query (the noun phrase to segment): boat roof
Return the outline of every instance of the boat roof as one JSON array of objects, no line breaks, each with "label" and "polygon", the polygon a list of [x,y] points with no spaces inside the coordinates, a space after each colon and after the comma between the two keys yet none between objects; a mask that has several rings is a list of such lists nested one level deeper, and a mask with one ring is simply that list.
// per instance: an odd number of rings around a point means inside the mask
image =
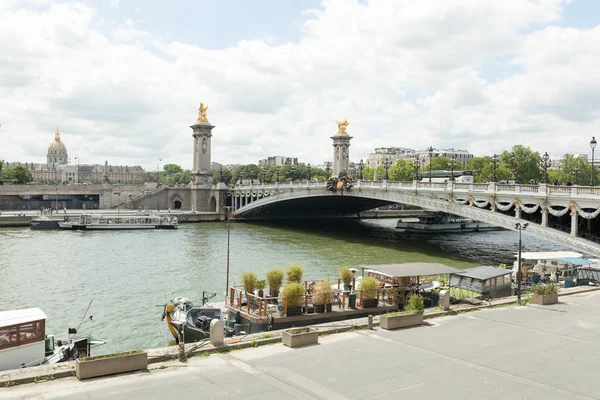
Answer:
[{"label": "boat roof", "polygon": [[47,319],[47,315],[39,308],[31,308],[27,309],[4,311],[0,311],[0,328],[3,327],[21,324],[34,321],[43,320]]},{"label": "boat roof", "polygon": [[[548,252],[524,252],[521,254],[521,258],[527,260],[551,259],[570,258],[581,258],[584,256],[580,253],[573,252],[567,251],[552,251]],[[516,253],[514,257],[518,258],[518,253]]]},{"label": "boat roof", "polygon": [[411,277],[416,276],[439,275],[456,273],[461,271],[461,270],[438,263],[415,262],[415,263],[392,264],[370,265],[358,265],[354,267],[368,269],[372,269],[394,277]]},{"label": "boat roof", "polygon": [[490,279],[501,276],[512,274],[513,271],[511,270],[489,266],[480,266],[478,267],[470,268],[459,272],[454,275],[458,275],[479,280],[485,280]]},{"label": "boat roof", "polygon": [[577,265],[585,265],[592,264],[595,262],[590,260],[582,258],[577,258],[566,257],[562,258],[556,259],[570,264]]}]

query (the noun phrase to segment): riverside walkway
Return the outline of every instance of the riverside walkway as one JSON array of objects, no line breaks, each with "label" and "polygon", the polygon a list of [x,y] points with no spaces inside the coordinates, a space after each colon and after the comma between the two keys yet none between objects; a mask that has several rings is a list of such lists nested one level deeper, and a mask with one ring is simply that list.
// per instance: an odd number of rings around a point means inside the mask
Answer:
[{"label": "riverside walkway", "polygon": [[0,389],[0,399],[154,399],[177,398],[212,399],[378,399],[393,398],[416,399],[518,399],[600,399],[600,386],[597,379],[600,374],[600,291],[560,296],[560,303],[552,306],[501,307],[428,320],[425,326],[395,331],[375,330],[362,330],[321,337],[318,345],[293,350],[278,344],[194,358],[184,364],[174,361],[150,365],[148,372],[81,381],[71,377],[44,383],[30,384]]}]

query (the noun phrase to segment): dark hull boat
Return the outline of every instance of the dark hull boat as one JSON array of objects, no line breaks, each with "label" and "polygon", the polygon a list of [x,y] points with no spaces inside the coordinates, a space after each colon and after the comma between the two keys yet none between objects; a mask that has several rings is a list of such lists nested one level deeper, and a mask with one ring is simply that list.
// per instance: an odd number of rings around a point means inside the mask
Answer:
[{"label": "dark hull boat", "polygon": [[[163,319],[166,318],[169,329],[178,344],[181,336],[185,343],[193,343],[210,338],[210,325],[212,320],[222,320],[221,308],[209,307],[194,307],[192,303],[189,299],[181,298],[177,298],[165,306],[163,315]],[[225,332],[226,336],[233,336],[233,330],[225,328]]]}]

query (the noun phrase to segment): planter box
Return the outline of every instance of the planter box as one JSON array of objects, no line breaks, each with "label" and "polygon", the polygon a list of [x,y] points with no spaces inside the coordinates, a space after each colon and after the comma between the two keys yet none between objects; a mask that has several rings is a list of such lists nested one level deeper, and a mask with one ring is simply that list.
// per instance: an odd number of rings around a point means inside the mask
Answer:
[{"label": "planter box", "polygon": [[382,315],[380,318],[380,326],[384,329],[388,330],[402,328],[412,326],[423,325],[423,313],[418,313],[416,314],[409,314],[394,316],[388,316]]},{"label": "planter box", "polygon": [[287,329],[282,331],[282,343],[287,346],[292,348],[304,346],[318,343],[318,333],[315,329],[310,327],[304,328],[293,328]]},{"label": "planter box", "polygon": [[324,313],[326,308],[328,313],[332,311],[332,304],[330,303],[328,303],[326,307],[322,304],[314,304],[314,312],[317,313]]},{"label": "planter box", "polygon": [[301,315],[302,313],[302,306],[297,306],[299,307],[288,307],[287,310],[286,316],[290,316]]},{"label": "planter box", "polygon": [[123,355],[91,357],[83,360],[79,359],[76,360],[76,375],[80,380],[90,378],[108,375],[147,369],[147,354],[145,351],[139,353]]},{"label": "planter box", "polygon": [[532,294],[532,299],[535,304],[543,305],[547,305],[556,304],[558,301],[558,294],[540,295]]},{"label": "planter box", "polygon": [[362,305],[361,303],[362,308],[374,308],[378,306],[378,302],[377,299],[363,299]]}]

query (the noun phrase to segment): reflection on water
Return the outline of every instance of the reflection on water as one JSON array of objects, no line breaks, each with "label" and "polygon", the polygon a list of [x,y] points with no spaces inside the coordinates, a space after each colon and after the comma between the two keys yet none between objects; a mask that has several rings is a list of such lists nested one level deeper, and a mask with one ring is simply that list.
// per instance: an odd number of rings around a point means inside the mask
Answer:
[{"label": "reflection on water", "polygon": [[[163,303],[177,296],[187,296],[199,302],[203,290],[218,293],[222,300],[225,289],[227,226],[222,223],[183,224],[178,230],[96,232],[66,231],[33,231],[27,228],[0,228],[0,310],[39,307],[49,315],[48,332],[64,337],[69,326],[74,327],[78,325],[89,302],[93,301],[90,312],[94,320],[84,322],[81,331],[109,341],[107,345],[98,349],[99,353],[122,350],[166,346],[172,338],[164,323],[160,322]],[[438,262],[461,268],[512,262],[518,239],[517,233],[507,231],[476,233],[426,235],[401,233],[395,230],[395,220],[333,220],[266,223],[231,223],[231,262],[230,283],[238,284],[241,271],[255,271],[262,280],[269,269],[295,263],[305,267],[305,279],[337,278],[337,272],[342,265],[396,263],[421,261]],[[524,251],[559,250],[560,246],[523,235]]]}]

